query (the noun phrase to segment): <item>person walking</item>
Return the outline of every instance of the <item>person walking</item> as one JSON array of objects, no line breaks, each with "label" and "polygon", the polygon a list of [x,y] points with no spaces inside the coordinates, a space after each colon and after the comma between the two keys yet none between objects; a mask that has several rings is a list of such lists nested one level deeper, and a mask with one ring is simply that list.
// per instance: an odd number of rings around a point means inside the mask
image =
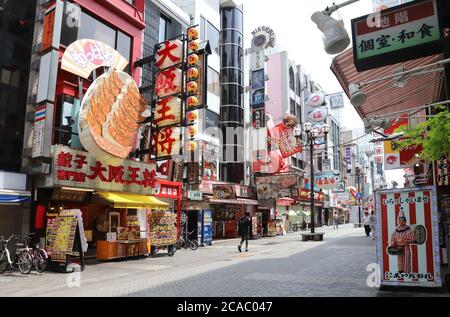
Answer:
[{"label": "person walking", "polygon": [[242,246],[245,240],[245,252],[248,252],[248,243],[251,225],[250,213],[246,211],[245,216],[245,217],[240,220],[238,224],[238,232],[242,239],[238,247],[239,252],[242,252]]},{"label": "person walking", "polygon": [[339,219],[339,218],[336,212],[334,212],[333,217],[333,229],[338,229]]},{"label": "person walking", "polygon": [[376,218],[375,213],[373,210],[370,216],[370,227],[373,241],[374,240],[376,239]]},{"label": "person walking", "polygon": [[365,212],[362,221],[364,225],[365,231],[367,237],[370,237],[371,227],[371,222],[370,217],[368,212]]}]

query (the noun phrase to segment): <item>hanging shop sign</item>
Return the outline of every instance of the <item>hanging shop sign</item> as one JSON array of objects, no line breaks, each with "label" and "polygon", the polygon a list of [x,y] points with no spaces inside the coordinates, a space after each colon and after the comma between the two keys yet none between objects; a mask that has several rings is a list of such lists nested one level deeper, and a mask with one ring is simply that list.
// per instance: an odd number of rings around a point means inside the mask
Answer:
[{"label": "hanging shop sign", "polygon": [[173,67],[160,72],[156,75],[155,82],[156,80],[155,88],[156,94],[158,98],[162,98],[176,94],[181,93],[182,89],[182,76],[183,76],[182,72],[179,68]]},{"label": "hanging shop sign", "polygon": [[330,104],[330,108],[333,109],[341,109],[345,107],[344,101],[344,97],[343,93],[338,93],[329,96]]},{"label": "hanging shop sign", "polygon": [[156,158],[164,158],[179,155],[181,151],[182,147],[182,128],[178,127],[168,127],[158,131],[155,135]]},{"label": "hanging shop sign", "polygon": [[52,140],[53,132],[52,128],[53,112],[54,107],[50,104],[43,104],[45,105],[40,105],[35,108],[35,115],[34,122],[33,137],[32,158],[43,157],[47,157],[51,153],[46,153],[45,149],[50,148]]},{"label": "hanging shop sign", "polygon": [[448,156],[442,156],[438,161],[434,162],[434,167],[436,183],[437,186],[446,186],[450,185],[450,163],[447,157]]},{"label": "hanging shop sign", "polygon": [[160,48],[156,53],[156,59],[155,66],[161,69],[165,69],[178,64],[182,63],[183,53],[183,42],[179,40],[175,40],[171,41],[167,41],[160,44]]},{"label": "hanging shop sign", "polygon": [[325,96],[325,94],[321,92],[319,92],[317,93],[311,94],[307,99],[305,105],[306,103],[306,106],[314,108],[318,107],[323,106],[326,101]]},{"label": "hanging shop sign", "polygon": [[155,184],[154,190],[154,194],[152,194],[156,197],[174,199],[179,199],[181,194],[182,194],[180,189],[181,185],[180,183],[170,183],[157,180]]},{"label": "hanging shop sign", "polygon": [[52,193],[51,200],[51,201],[64,202],[76,202],[83,203],[87,195],[87,192],[70,190],[66,190],[61,188],[55,188]]},{"label": "hanging shop sign", "polygon": [[187,198],[192,201],[203,201],[203,193],[199,191],[188,190],[187,193]]},{"label": "hanging shop sign", "polygon": [[348,146],[345,151],[346,169],[347,173],[351,173],[352,159],[351,152],[351,148],[352,147]]},{"label": "hanging shop sign", "polygon": [[42,36],[41,49],[41,53],[44,52],[53,46],[54,39],[55,23],[55,19],[57,11],[57,7],[56,2],[54,5],[45,12],[43,27]]},{"label": "hanging shop sign", "polygon": [[301,139],[294,136],[294,129],[287,127],[283,122],[273,128],[270,132],[271,132],[271,136],[275,141],[278,145],[278,149],[279,149],[283,158],[287,158],[298,153],[302,152],[303,148],[302,147]]},{"label": "hanging shop sign", "polygon": [[75,150],[61,146],[55,146],[52,148],[53,156],[53,187],[65,187],[97,190],[152,195],[156,184],[156,165],[143,163],[130,160],[125,160],[121,165],[113,165],[99,161],[85,152]]},{"label": "hanging shop sign", "polygon": [[255,29],[252,33],[253,37],[252,42],[252,48],[262,50],[267,49],[270,47],[274,48],[276,44],[276,37],[275,33],[272,28],[271,28],[267,26],[263,26]]},{"label": "hanging shop sign", "polygon": [[168,126],[177,125],[181,123],[182,110],[182,106],[181,99],[176,97],[169,97],[162,99],[157,102],[154,114],[154,122],[156,126],[160,128]]},{"label": "hanging shop sign", "polygon": [[258,200],[270,199],[287,198],[294,198],[298,197],[298,175],[294,174],[286,174],[282,175],[276,175],[261,177],[256,177],[256,187]]},{"label": "hanging shop sign", "polygon": [[82,39],[84,40],[79,40],[73,43],[66,49],[62,58],[61,69],[86,79],[88,79],[92,72],[96,69],[102,67],[113,67],[117,70],[122,71],[127,67],[128,61],[117,51],[104,43],[90,39]]},{"label": "hanging shop sign", "polygon": [[[299,188],[299,193],[298,200],[302,201],[306,201],[309,202],[310,200],[311,194],[311,190],[303,188],[301,188],[300,190]],[[324,193],[319,192],[315,192],[314,195],[314,201],[317,203],[322,203],[325,201],[325,197]]]},{"label": "hanging shop sign", "polygon": [[234,185],[216,184],[212,184],[213,190],[213,195],[214,199],[223,199],[236,200],[237,198],[236,190]]},{"label": "hanging shop sign", "polygon": [[136,82],[126,73],[111,68],[108,72],[101,76],[90,86],[83,99],[81,106],[79,117],[79,123],[80,141],[84,148],[93,156],[98,160],[114,164],[118,164],[127,158],[136,147],[138,134],[140,123],[144,118],[140,115],[148,108],[148,103],[140,94]]},{"label": "hanging shop sign", "polygon": [[315,186],[323,190],[330,190],[334,189],[338,187],[341,180],[341,173],[338,171],[325,171],[323,172],[319,172],[315,174]]},{"label": "hanging shop sign", "polygon": [[365,16],[352,20],[353,41],[354,59],[356,68],[359,72],[375,68],[394,64],[435,54],[442,52],[441,35],[441,28],[439,24],[439,19],[436,0],[429,0],[427,1],[414,2],[382,11],[377,19],[379,23],[367,23],[372,19],[370,15]]},{"label": "hanging shop sign", "polygon": [[321,107],[315,108],[310,109],[307,116],[310,122],[314,123],[326,121],[328,114],[328,109],[325,105],[325,107]]},{"label": "hanging shop sign", "polygon": [[377,257],[381,270],[381,286],[435,287],[442,287],[440,268],[439,230],[436,194],[433,187],[424,187],[420,189],[408,189],[377,192],[376,197],[377,221],[378,225],[377,230]]}]

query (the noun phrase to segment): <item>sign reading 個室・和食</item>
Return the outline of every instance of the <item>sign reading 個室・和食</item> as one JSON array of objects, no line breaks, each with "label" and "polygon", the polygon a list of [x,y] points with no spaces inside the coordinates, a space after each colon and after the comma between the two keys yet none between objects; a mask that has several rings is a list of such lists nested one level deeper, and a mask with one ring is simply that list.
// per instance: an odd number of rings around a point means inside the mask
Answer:
[{"label": "sign reading \u500b\u5ba4\u30fb\u548c\u98df", "polygon": [[435,54],[442,52],[442,46],[440,42],[441,36],[441,31],[436,0],[430,0],[417,3],[417,1],[409,3],[369,15],[357,18],[352,21],[354,61],[356,67],[359,72],[388,65],[390,65]]}]

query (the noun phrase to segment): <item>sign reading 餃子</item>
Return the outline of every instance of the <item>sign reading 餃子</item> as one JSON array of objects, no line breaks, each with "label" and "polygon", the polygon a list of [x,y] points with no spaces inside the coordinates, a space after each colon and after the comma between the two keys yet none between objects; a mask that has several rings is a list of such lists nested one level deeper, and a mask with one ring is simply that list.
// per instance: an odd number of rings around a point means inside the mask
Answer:
[{"label": "sign reading \u9903\u5b50", "polygon": [[441,37],[441,31],[438,14],[437,5],[435,0],[427,0],[429,1],[417,2],[417,1],[393,8],[377,13],[352,20],[354,58],[356,67],[359,72],[375,68],[380,67],[435,54],[440,53],[442,49],[440,41]]},{"label": "sign reading \u9903\u5b50", "polygon": [[80,141],[84,148],[93,156],[98,160],[113,164],[117,164],[126,159],[129,155],[136,147],[137,140],[140,124],[144,119],[141,115],[148,107],[147,101],[140,95],[136,82],[126,73],[111,68],[108,72],[98,78],[89,88],[82,102],[79,118],[79,123]]},{"label": "sign reading \u9903\u5b50", "polygon": [[256,184],[257,194],[258,200],[272,199],[285,198],[296,198],[299,196],[298,179],[298,175],[294,174],[286,174],[282,175],[276,175],[261,177],[256,177]]},{"label": "sign reading \u9903\u5b50", "polygon": [[377,253],[378,263],[381,268],[381,285],[420,287],[441,287],[440,260],[437,206],[436,195],[434,187],[423,187],[419,189],[409,189],[384,191],[376,193],[377,229]]},{"label": "sign reading \u9903\u5b50", "polygon": [[156,184],[156,166],[153,164],[147,164],[125,159],[120,165],[112,165],[98,160],[91,156],[86,152],[78,151],[62,146],[55,146],[52,148],[53,156],[53,187],[65,187],[97,190],[152,195]]},{"label": "sign reading \u9903\u5b50", "polygon": [[84,40],[79,40],[71,44],[66,50],[63,56],[61,64],[62,69],[86,79],[88,78],[95,69],[102,67],[113,67],[121,71],[128,65],[128,61],[117,51],[104,43],[90,39],[82,39]]}]

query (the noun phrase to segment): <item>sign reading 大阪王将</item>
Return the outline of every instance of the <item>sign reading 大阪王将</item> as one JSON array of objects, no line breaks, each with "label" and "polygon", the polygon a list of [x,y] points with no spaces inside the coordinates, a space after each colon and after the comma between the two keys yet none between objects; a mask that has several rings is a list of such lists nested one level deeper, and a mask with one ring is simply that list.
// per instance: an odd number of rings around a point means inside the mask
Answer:
[{"label": "sign reading \u5927\u962a\u738b\u5c06", "polygon": [[430,0],[421,2],[414,2],[395,7],[379,12],[352,20],[353,41],[354,58],[356,67],[359,72],[375,68],[398,63],[405,61],[440,53],[443,49],[440,43],[441,35],[441,31],[438,14],[437,5],[435,0]]}]

